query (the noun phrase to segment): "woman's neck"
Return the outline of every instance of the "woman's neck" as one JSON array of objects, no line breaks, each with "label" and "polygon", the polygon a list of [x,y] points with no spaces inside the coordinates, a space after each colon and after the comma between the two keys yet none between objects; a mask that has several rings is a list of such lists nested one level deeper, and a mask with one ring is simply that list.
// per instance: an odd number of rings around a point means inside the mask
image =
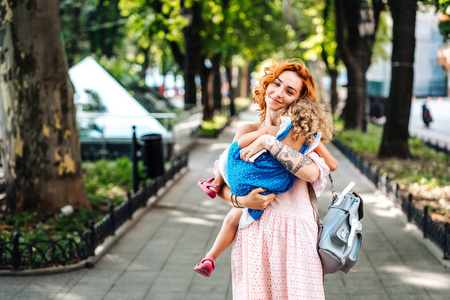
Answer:
[{"label": "woman's neck", "polygon": [[270,126],[276,125],[277,113],[272,111],[267,110],[266,115],[264,122],[265,127]]}]

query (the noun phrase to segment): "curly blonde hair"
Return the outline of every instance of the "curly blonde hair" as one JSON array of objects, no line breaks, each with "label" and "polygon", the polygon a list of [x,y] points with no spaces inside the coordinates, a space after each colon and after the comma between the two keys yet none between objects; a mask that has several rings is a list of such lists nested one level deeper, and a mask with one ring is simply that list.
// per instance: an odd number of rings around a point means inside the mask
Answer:
[{"label": "curly blonde hair", "polygon": [[[301,136],[305,136],[305,144],[310,145],[315,139],[314,134],[321,131],[321,140],[324,144],[332,139],[333,125],[331,114],[327,111],[323,105],[309,96],[305,96],[299,99],[298,99],[288,107],[279,112],[279,116],[289,116],[293,122],[292,128],[291,129],[293,134],[292,136],[295,141]],[[278,122],[278,126],[281,121],[279,117]]]},{"label": "curly blonde hair", "polygon": [[276,62],[271,66],[264,68],[264,73],[258,84],[254,88],[254,98],[253,96],[254,103],[258,104],[261,111],[260,118],[261,123],[264,122],[266,115],[266,103],[265,99],[267,86],[275,81],[278,76],[285,71],[293,71],[299,76],[302,82],[302,86],[299,98],[303,98],[308,96],[315,101],[318,101],[316,90],[316,85],[312,76],[303,62],[297,59],[293,59],[280,62]]}]

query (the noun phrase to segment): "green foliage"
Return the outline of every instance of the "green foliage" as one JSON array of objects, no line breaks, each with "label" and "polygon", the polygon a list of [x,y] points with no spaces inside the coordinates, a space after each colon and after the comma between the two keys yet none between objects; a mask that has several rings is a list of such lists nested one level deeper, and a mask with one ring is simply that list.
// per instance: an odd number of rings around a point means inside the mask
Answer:
[{"label": "green foliage", "polygon": [[389,12],[383,11],[380,14],[380,19],[379,21],[375,39],[372,49],[372,59],[376,59],[378,58],[385,61],[390,60],[391,56],[391,52],[388,51],[389,48],[385,47],[392,41],[393,34],[392,29],[392,24],[388,21],[389,17]]},{"label": "green foliage", "polygon": [[439,30],[443,38],[444,43],[449,43],[450,41],[450,0],[422,0],[419,2],[421,2],[426,6],[424,7],[434,6],[437,14],[439,14]]},{"label": "green foliage", "polygon": [[0,240],[11,240],[15,232],[21,232],[20,242],[33,242],[51,239],[55,240],[61,238],[73,235],[75,233],[82,233],[88,228],[89,220],[99,220],[101,217],[101,213],[97,211],[86,211],[84,210],[68,216],[47,217],[43,218],[35,213],[24,213],[20,215],[10,216],[6,218],[4,225],[0,227]]},{"label": "green foliage", "polygon": [[[227,125],[230,120],[229,117],[229,99],[227,98],[225,99],[222,113],[217,114],[210,120],[206,120],[202,122],[199,132],[199,136],[204,137],[210,137],[215,138]],[[237,112],[240,112],[248,108],[252,103],[252,99],[243,97],[239,97],[235,99],[235,107]]]},{"label": "green foliage", "polygon": [[219,132],[225,127],[228,121],[228,117],[225,115],[218,114],[214,116],[212,120],[206,120],[202,122],[201,127],[199,133],[200,136],[205,137],[216,137]]},{"label": "green foliage", "polygon": [[376,157],[381,140],[382,128],[373,124],[369,124],[369,131],[367,135],[357,130],[343,130],[343,122],[339,120],[335,124],[335,128],[337,135],[337,140],[345,144],[366,159],[371,162],[374,167],[378,169],[380,173],[387,173],[392,183],[399,184],[401,190],[407,193],[412,193],[416,202],[424,202],[431,207],[431,212],[442,216],[435,217],[442,220],[449,211],[436,200],[443,199],[447,202],[450,196],[448,186],[450,179],[449,164],[450,156],[444,153],[436,151],[426,146],[420,139],[412,138],[408,140],[412,157],[407,160],[402,160],[393,158],[380,160]]},{"label": "green foliage", "polygon": [[[108,160],[104,159],[94,162],[83,162],[84,179],[86,190],[93,207],[96,208],[108,202],[112,202],[117,204],[122,202],[126,197],[126,192],[132,188],[132,164],[130,158],[126,157],[122,157],[115,160]],[[145,178],[143,171],[143,166],[142,162],[139,162],[138,169],[142,178]]]},{"label": "green foliage", "polygon": [[[40,240],[57,239],[71,236],[75,233],[82,233],[88,229],[90,220],[98,221],[104,216],[109,203],[119,204],[126,199],[126,191],[131,189],[132,183],[132,167],[130,158],[125,157],[114,160],[100,160],[96,162],[83,162],[82,169],[83,167],[85,185],[93,210],[91,211],[84,210],[76,211],[72,214],[67,216],[41,216],[36,213],[24,213],[20,215],[6,216],[3,223],[0,227],[0,240],[11,240],[15,232],[21,232],[20,242],[35,242]],[[142,162],[139,166],[140,177],[144,178]]]},{"label": "green foliage", "polygon": [[368,130],[367,134],[362,132],[359,130],[343,130],[344,126],[344,121],[340,120],[335,122],[335,132],[338,140],[352,149],[356,152],[361,154],[376,155],[381,144],[381,140],[382,128],[373,124],[368,124]]},{"label": "green foliage", "polygon": [[120,14],[118,6],[118,0],[61,0],[60,4],[62,31],[62,37],[64,44],[68,61],[70,67],[89,55],[113,57],[122,46],[123,39],[125,35],[124,26],[125,20]]}]

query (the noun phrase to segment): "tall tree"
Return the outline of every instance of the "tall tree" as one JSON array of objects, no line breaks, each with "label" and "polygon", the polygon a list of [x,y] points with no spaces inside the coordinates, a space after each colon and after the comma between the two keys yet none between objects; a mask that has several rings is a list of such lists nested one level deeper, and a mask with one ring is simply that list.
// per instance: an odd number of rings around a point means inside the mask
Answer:
[{"label": "tall tree", "polygon": [[60,36],[61,30],[58,0],[37,0],[35,1],[4,1],[0,7],[0,14],[3,21],[0,30],[0,62],[2,66],[0,80],[1,91],[0,96],[0,109],[4,123],[1,127],[3,134],[3,141],[1,149],[7,188],[7,206],[14,213],[25,211],[36,211],[43,214],[55,214],[63,206],[69,204],[78,209],[91,208],[85,190],[82,176],[79,137],[76,125],[72,86],[68,77],[68,68]]},{"label": "tall tree", "polygon": [[413,87],[415,39],[415,27],[417,4],[417,0],[393,0],[388,2],[392,14],[393,24],[392,76],[391,85],[388,102],[386,116],[386,123],[384,127],[382,139],[378,155],[380,157],[391,157],[408,158],[410,154],[408,142],[409,135],[408,130],[411,102]]},{"label": "tall tree", "polygon": [[[375,23],[375,30],[373,35],[368,37],[369,47],[364,47],[363,39],[360,35],[358,29],[358,23],[360,19],[359,8],[362,0],[335,0],[336,28],[336,35],[340,56],[347,69],[348,80],[347,89],[348,93],[343,115],[346,129],[362,128],[364,82],[365,73],[370,65],[370,60],[372,53],[371,49],[378,26],[379,17],[381,12],[384,8],[383,0],[372,0],[373,15]],[[367,57],[365,65],[363,66],[363,57]]]},{"label": "tall tree", "polygon": [[324,63],[326,71],[330,79],[330,105],[333,114],[336,110],[338,102],[337,79],[340,62],[335,35],[334,4],[331,0],[319,1],[298,1],[294,3],[290,0],[283,0],[283,9],[287,21],[297,33],[299,45],[303,52],[301,55],[305,60],[317,60],[319,56]]}]

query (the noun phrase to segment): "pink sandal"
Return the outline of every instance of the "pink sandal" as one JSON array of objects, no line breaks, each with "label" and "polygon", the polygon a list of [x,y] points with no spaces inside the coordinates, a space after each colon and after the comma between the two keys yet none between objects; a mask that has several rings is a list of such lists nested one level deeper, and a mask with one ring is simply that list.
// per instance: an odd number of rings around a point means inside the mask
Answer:
[{"label": "pink sandal", "polygon": [[[201,262],[196,265],[194,269],[196,272],[206,277],[210,277],[210,276],[212,272],[215,268],[215,262],[214,258],[210,257],[204,257],[201,261]],[[210,261],[212,263],[211,264],[204,262],[206,261]]]},{"label": "pink sandal", "polygon": [[198,183],[198,185],[209,197],[214,198],[216,197],[216,192],[215,192],[209,188],[211,187],[217,190],[217,193],[220,189],[220,186],[212,183],[212,182],[214,179],[215,178],[211,178],[207,180],[200,180]]}]

